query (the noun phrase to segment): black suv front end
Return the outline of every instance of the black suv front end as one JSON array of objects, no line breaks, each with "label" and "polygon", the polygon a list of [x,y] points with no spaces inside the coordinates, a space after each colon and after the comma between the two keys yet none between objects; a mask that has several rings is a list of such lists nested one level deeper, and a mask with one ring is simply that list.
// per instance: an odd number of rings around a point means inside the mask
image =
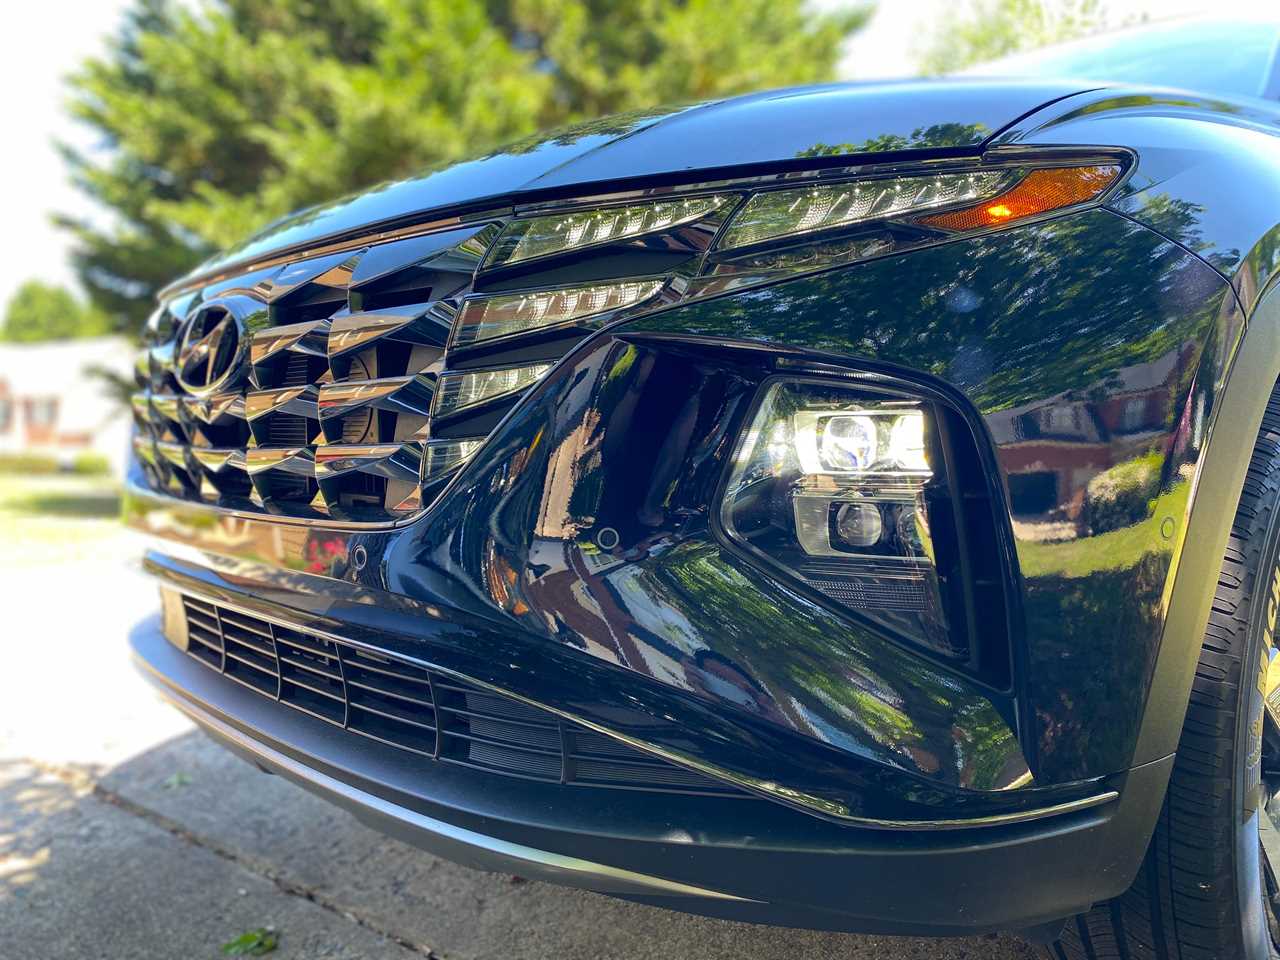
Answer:
[{"label": "black suv front end", "polygon": [[[1130,145],[1041,144],[1025,125],[940,123],[958,101],[953,86],[898,89],[831,88],[680,113],[601,147],[586,137],[575,183],[554,163],[538,182],[387,221],[385,192],[304,218],[174,286],[153,318],[139,366],[127,517],[156,539],[144,563],[161,584],[162,616],[134,629],[134,655],[163,694],[228,746],[401,836],[460,861],[721,917],[833,929],[946,934],[1044,926],[1126,890],[1135,876],[1162,801],[1181,713],[1150,727],[1149,702],[1177,702],[1183,664],[1162,658],[1162,636],[1202,629],[1203,596],[1176,587],[1192,487],[1235,483],[1201,469],[1240,311],[1233,289],[1210,265],[1121,210],[1142,172]],[[740,135],[777,114],[821,127],[834,103],[872,129],[896,102],[936,116],[928,137],[637,172],[635,138]],[[471,182],[529,161],[529,147],[468,167]],[[1008,121],[1052,97],[1011,87]],[[970,102],[995,112],[999,85],[960,86]]]}]

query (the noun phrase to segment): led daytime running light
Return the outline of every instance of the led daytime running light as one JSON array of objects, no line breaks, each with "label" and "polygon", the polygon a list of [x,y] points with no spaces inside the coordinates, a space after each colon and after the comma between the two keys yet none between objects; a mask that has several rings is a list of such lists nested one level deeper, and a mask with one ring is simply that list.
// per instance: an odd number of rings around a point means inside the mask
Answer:
[{"label": "led daytime running light", "polygon": [[792,190],[770,191],[756,194],[732,220],[720,244],[721,249],[740,247],[788,236],[813,232],[901,216],[906,213],[969,202],[996,194],[1019,175],[1018,171],[996,170],[820,184]]},{"label": "led daytime running light", "polygon": [[517,220],[508,226],[496,244],[488,266],[511,264],[605,243],[630,239],[701,219],[726,204],[731,198],[724,194],[604,208]]},{"label": "led daytime running light", "polygon": [[924,225],[958,232],[999,226],[1041,213],[1094,200],[1107,190],[1120,174],[1121,168],[1117,163],[1074,167],[1032,170],[1025,178],[1002,193],[976,205],[920,218],[919,222]]},{"label": "led daytime running light", "polygon": [[433,416],[444,416],[501,397],[521,391],[535,383],[551,368],[552,364],[545,363],[514,368],[443,374],[438,380],[434,403]]},{"label": "led daytime running light", "polygon": [[483,443],[483,439],[470,439],[466,440],[433,441],[426,444],[423,466],[423,480],[428,481],[433,480],[456,468],[473,456]]},{"label": "led daytime running light", "polygon": [[453,345],[460,346],[553,327],[640,304],[655,296],[663,287],[666,278],[627,281],[468,299],[455,322]]}]

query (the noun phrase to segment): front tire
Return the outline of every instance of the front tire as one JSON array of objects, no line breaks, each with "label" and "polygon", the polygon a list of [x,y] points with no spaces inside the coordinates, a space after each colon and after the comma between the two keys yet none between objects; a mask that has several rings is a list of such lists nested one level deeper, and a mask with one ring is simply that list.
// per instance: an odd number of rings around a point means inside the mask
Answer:
[{"label": "front tire", "polygon": [[1280,390],[1272,394],[1252,456],[1221,570],[1165,803],[1141,869],[1131,888],[1121,897],[1072,919],[1048,952],[1056,960],[1273,960],[1277,957],[1274,873],[1260,844],[1266,832],[1267,803],[1280,785],[1263,786],[1264,753],[1268,770],[1280,771],[1280,752],[1275,751],[1274,729],[1265,715],[1264,700],[1280,601]]}]

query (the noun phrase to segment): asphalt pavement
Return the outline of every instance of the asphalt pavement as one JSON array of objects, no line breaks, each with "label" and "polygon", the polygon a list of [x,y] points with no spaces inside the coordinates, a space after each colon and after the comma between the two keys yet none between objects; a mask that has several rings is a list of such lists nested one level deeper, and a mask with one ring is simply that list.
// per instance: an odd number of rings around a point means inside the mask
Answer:
[{"label": "asphalt pavement", "polygon": [[270,956],[283,958],[492,958],[496,960],[638,960],[642,958],[906,960],[1029,960],[1033,948],[1009,936],[938,941],[816,933],[692,917],[583,892],[460,867],[366,829],[348,815],[279,778],[264,775],[206,739],[134,674],[125,649],[127,629],[154,609],[155,591],[134,568],[140,544],[88,512],[30,525],[12,512],[0,528],[7,543],[0,570],[6,620],[0,638],[0,960],[221,958],[223,945],[248,933],[277,944]]}]

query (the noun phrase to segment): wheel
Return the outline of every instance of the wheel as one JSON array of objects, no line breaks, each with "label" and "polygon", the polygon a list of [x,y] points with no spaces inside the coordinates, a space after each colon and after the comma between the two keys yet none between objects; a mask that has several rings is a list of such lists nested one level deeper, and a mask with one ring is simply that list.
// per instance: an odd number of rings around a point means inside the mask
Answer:
[{"label": "wheel", "polygon": [[[1227,547],[1164,806],[1142,866],[1131,888],[1121,897],[1070,920],[1059,940],[1046,949],[1055,960],[1210,960],[1267,960],[1279,957],[1280,839],[1272,820],[1280,821],[1280,744],[1275,717],[1280,715],[1280,671],[1274,639],[1280,600],[1280,386],[1272,394],[1252,456]],[[1276,690],[1276,702],[1270,709],[1264,701],[1268,690]]]}]

